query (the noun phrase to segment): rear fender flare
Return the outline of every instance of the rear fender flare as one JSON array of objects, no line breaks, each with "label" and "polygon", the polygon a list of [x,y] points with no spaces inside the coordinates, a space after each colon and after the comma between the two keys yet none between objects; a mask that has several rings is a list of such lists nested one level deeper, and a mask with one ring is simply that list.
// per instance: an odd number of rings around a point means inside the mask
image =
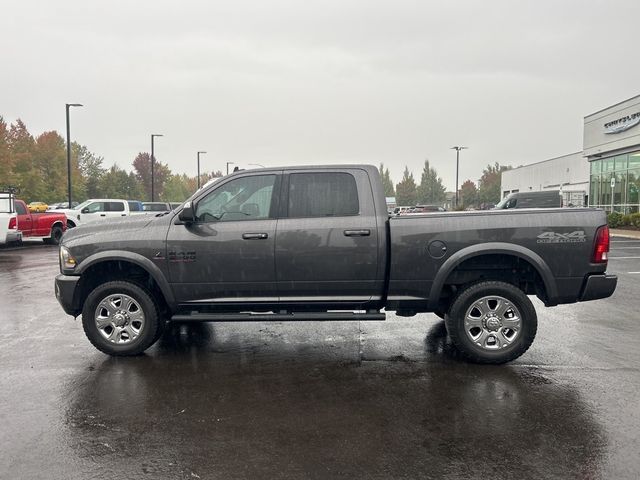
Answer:
[{"label": "rear fender flare", "polygon": [[512,244],[500,242],[491,242],[467,247],[457,252],[447,259],[440,269],[439,269],[429,294],[429,306],[433,309],[438,305],[441,293],[446,280],[456,267],[466,260],[483,255],[497,254],[501,254],[519,257],[530,263],[537,271],[543,281],[548,299],[548,305],[555,305],[557,296],[557,288],[555,279],[550,269],[544,260],[537,254],[528,248]]}]

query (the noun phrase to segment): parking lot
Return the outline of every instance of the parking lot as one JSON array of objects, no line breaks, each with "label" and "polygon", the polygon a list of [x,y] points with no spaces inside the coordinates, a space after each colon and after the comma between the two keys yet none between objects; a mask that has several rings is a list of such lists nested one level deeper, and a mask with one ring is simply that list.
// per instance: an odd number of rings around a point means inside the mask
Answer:
[{"label": "parking lot", "polygon": [[58,270],[57,248],[31,243],[19,248],[0,248],[0,478],[496,478],[637,478],[640,467],[638,452],[640,371],[640,240],[613,238],[608,272],[620,275],[615,296],[605,300],[546,309],[537,301],[540,328],[532,348],[515,362],[501,366],[472,365],[459,360],[447,340],[442,320],[432,314],[403,319],[390,314],[385,322],[236,323],[175,325],[142,357],[113,359],[95,350],[84,336],[80,322],[64,314],[53,295],[53,279]]}]

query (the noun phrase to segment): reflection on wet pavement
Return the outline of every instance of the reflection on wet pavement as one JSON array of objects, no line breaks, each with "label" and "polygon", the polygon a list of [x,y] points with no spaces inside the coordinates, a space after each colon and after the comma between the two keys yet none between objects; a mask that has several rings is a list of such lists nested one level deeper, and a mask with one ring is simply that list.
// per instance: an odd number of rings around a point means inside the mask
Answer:
[{"label": "reflection on wet pavement", "polygon": [[[38,294],[26,286],[50,283],[56,269],[55,251],[48,261],[30,251],[20,253],[17,270],[0,271],[0,336],[4,343],[0,353],[0,478],[382,478],[577,478],[635,478],[639,464],[633,444],[640,422],[634,401],[638,393],[638,357],[634,352],[618,357],[590,351],[589,335],[580,338],[580,325],[596,324],[608,307],[543,310],[537,343],[522,359],[507,366],[477,366],[460,361],[447,337],[443,322],[431,314],[405,320],[391,315],[387,322],[187,324],[170,325],[160,341],[144,355],[132,358],[110,358],[94,350],[85,339],[79,322],[65,316],[46,287]],[[603,342],[605,330],[596,332]]]}]

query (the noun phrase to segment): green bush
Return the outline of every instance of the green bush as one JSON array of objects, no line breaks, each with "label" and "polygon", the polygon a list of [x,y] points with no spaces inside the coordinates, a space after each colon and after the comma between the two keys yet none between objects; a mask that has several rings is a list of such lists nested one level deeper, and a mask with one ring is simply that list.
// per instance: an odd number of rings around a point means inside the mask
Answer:
[{"label": "green bush", "polygon": [[630,215],[630,225],[631,225],[637,228],[640,228],[640,213],[635,213]]},{"label": "green bush", "polygon": [[617,228],[622,225],[622,220],[623,216],[621,213],[617,212],[614,211],[608,215],[608,224],[610,228]]},{"label": "green bush", "polygon": [[621,222],[619,226],[630,226],[631,224],[631,215],[629,214],[625,215],[622,216]]}]

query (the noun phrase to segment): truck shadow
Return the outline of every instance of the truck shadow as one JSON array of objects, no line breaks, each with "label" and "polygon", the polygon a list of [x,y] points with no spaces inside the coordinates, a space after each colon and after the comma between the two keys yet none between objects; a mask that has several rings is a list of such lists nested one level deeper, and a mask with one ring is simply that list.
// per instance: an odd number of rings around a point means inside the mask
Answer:
[{"label": "truck shadow", "polygon": [[[262,353],[243,343],[242,337],[215,335],[215,328],[207,324],[174,325],[164,333],[155,353],[133,358],[109,358],[67,382],[64,439],[78,455],[96,462],[105,471],[118,470],[125,478],[151,474],[157,477],[189,477],[190,471],[204,478],[212,472],[222,478],[276,476],[280,478],[390,477],[471,478],[599,478],[606,445],[605,432],[574,386],[555,379],[553,373],[525,367],[472,365],[460,361],[439,321],[425,337],[425,351],[443,361],[360,361],[344,352],[331,355],[312,349],[299,354],[284,341]],[[278,330],[265,330],[260,335],[275,335]]]}]

